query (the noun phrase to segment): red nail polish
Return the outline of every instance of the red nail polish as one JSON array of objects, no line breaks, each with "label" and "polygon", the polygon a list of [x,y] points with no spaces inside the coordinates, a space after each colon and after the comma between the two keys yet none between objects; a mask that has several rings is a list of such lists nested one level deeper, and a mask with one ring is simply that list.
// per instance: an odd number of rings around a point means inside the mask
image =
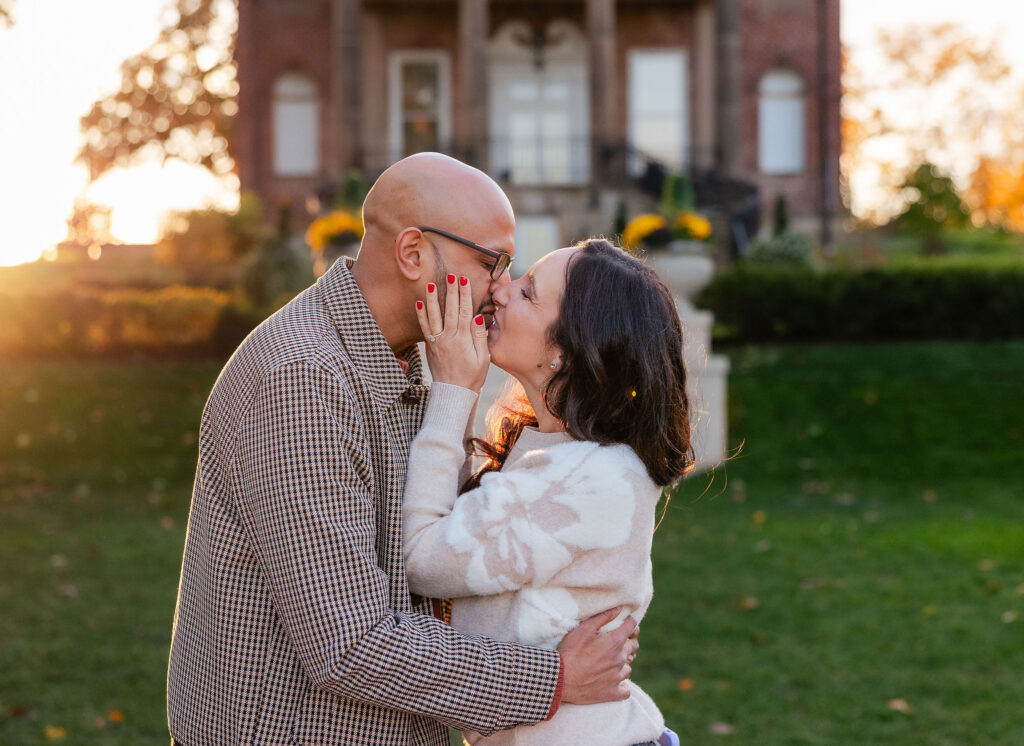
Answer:
[{"label": "red nail polish", "polygon": [[469,283],[467,278],[463,276],[464,277],[460,277],[460,284],[461,286],[465,286]]},{"label": "red nail polish", "polygon": [[450,284],[454,284],[455,280],[455,275],[453,274],[448,274],[447,277],[447,282]]},{"label": "red nail polish", "polygon": [[428,283],[427,288],[427,292],[430,293],[434,293],[436,290],[436,285],[433,283]]},{"label": "red nail polish", "polygon": [[484,321],[484,319],[482,315],[477,315],[474,320],[477,325],[483,325]]},{"label": "red nail polish", "polygon": [[416,302],[416,306],[417,310],[422,310],[424,306],[423,302],[418,300]]}]

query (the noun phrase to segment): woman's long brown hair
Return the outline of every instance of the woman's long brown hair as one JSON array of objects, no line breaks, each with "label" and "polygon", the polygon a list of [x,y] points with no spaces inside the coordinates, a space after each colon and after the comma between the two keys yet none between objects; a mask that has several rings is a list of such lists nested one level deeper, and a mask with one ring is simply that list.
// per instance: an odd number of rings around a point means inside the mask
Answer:
[{"label": "woman's long brown hair", "polygon": [[[694,464],[684,363],[682,327],[671,295],[656,273],[634,257],[604,239],[590,239],[577,244],[579,249],[569,262],[558,317],[549,330],[549,338],[562,352],[562,366],[554,373],[544,389],[545,405],[574,439],[631,446],[644,464],[652,480],[660,486],[672,486]],[[537,425],[537,419],[521,386],[513,387],[489,412],[489,439],[475,439],[474,450],[487,461],[463,486],[462,492],[477,487],[483,474],[500,469],[524,427]]]}]

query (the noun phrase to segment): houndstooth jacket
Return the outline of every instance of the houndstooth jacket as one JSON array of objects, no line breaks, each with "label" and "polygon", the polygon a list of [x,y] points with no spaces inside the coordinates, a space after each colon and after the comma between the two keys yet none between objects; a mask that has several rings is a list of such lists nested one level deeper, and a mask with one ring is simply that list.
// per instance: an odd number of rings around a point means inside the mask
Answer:
[{"label": "houndstooth jacket", "polygon": [[558,653],[459,634],[430,614],[430,600],[410,596],[403,564],[401,502],[409,445],[422,419],[427,392],[417,350],[407,351],[408,376],[390,350],[344,261],[340,261],[314,285],[257,328],[238,349],[219,376],[202,416],[198,464],[173,627],[168,676],[168,719],[172,737],[188,746],[219,744],[448,745],[448,726],[485,733],[547,718],[559,686]]}]

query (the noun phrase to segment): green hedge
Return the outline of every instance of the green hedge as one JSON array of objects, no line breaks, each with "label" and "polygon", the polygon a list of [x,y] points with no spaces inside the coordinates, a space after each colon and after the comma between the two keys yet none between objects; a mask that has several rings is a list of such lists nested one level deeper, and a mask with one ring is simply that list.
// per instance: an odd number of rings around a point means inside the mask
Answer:
[{"label": "green hedge", "polygon": [[156,290],[81,288],[36,292],[0,291],[0,355],[52,356],[113,355],[138,352],[163,354],[172,353],[195,354],[215,351],[218,334],[230,309],[228,294],[214,289],[175,286]]},{"label": "green hedge", "polygon": [[922,339],[999,339],[1024,337],[1024,264],[1013,267],[937,267],[917,266],[817,272],[810,269],[787,269],[738,265],[720,272],[697,300],[697,305],[714,311],[716,319],[716,340],[733,342]]}]

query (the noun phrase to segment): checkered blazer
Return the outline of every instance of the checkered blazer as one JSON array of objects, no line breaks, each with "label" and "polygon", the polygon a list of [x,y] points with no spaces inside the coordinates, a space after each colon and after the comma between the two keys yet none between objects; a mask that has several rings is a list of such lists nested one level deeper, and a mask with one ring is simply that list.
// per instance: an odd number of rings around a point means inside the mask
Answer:
[{"label": "checkered blazer", "polygon": [[410,596],[403,564],[401,503],[409,445],[422,419],[427,391],[417,350],[408,350],[409,371],[406,377],[389,348],[354,281],[347,262],[339,261],[323,278],[256,329],[237,350],[217,380],[202,416],[198,464],[173,627],[168,676],[168,714],[171,736],[189,746],[217,744],[412,744],[447,746],[449,726],[487,733],[547,717],[558,682],[559,658],[555,652],[462,635],[430,615],[430,600]]}]

